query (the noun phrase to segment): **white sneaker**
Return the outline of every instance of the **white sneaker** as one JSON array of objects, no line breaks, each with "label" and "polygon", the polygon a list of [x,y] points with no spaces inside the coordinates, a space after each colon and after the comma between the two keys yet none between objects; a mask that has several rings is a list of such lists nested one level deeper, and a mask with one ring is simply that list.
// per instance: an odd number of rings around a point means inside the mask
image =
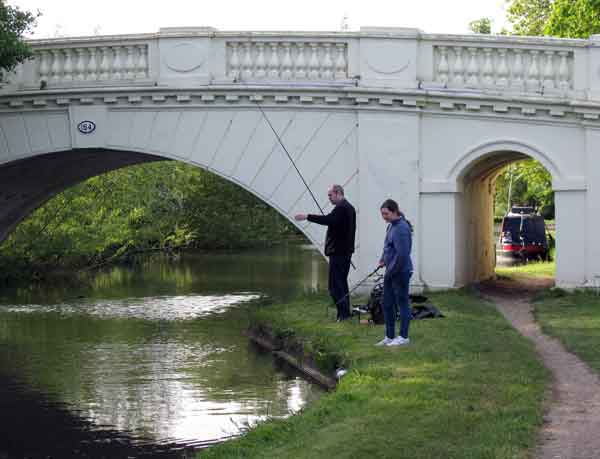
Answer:
[{"label": "white sneaker", "polygon": [[385,346],[389,345],[395,340],[388,338],[387,335],[384,339],[374,345],[378,346]]},{"label": "white sneaker", "polygon": [[395,339],[391,340],[391,342],[384,344],[387,346],[396,346],[409,344],[410,340],[409,338],[404,338],[400,336],[397,336]]}]

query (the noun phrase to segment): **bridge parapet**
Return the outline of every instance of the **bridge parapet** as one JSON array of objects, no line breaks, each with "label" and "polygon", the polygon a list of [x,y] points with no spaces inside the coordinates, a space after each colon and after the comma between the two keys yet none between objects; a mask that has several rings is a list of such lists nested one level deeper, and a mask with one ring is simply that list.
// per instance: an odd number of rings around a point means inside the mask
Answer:
[{"label": "bridge parapet", "polygon": [[149,56],[152,40],[131,36],[124,39],[117,37],[101,37],[74,39],[39,40],[33,41],[34,58],[19,66],[8,78],[8,84],[4,89],[13,90],[57,89],[87,87],[98,87],[120,85],[152,84],[153,79],[150,70]]},{"label": "bridge parapet", "polygon": [[273,80],[319,82],[331,82],[348,80],[348,43],[344,41],[308,41],[300,39],[292,40],[283,38],[265,41],[249,40],[226,40],[227,49],[226,74],[234,81],[256,81]]},{"label": "bridge parapet", "polygon": [[545,94],[555,96],[570,96],[575,88],[575,59],[577,48],[572,43],[550,42],[503,40],[477,42],[451,39],[433,41],[433,83],[448,88],[480,90],[485,91],[499,91],[505,93]]},{"label": "bridge parapet", "polygon": [[597,39],[583,40],[501,36],[425,34],[416,29],[364,28],[359,32],[316,33],[306,32],[220,32],[211,28],[165,28],[154,34],[32,40],[34,58],[18,67],[0,89],[1,93],[18,93],[24,91],[122,87],[130,88],[154,86],[167,87],[204,87],[212,85],[264,85],[341,87],[348,86],[405,91],[431,90],[445,91],[449,94],[465,93],[589,100],[600,99],[600,50]]}]

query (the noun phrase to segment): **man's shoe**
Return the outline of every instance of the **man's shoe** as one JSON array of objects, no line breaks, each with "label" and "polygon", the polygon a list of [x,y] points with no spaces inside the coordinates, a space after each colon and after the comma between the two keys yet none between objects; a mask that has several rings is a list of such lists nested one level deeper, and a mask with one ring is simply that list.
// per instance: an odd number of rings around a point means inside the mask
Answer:
[{"label": "man's shoe", "polygon": [[387,335],[384,339],[379,342],[374,345],[376,346],[385,346],[389,345],[395,340],[388,338]]},{"label": "man's shoe", "polygon": [[409,338],[404,338],[400,336],[397,337],[389,343],[385,344],[387,346],[396,346],[405,345],[409,344],[410,341]]}]

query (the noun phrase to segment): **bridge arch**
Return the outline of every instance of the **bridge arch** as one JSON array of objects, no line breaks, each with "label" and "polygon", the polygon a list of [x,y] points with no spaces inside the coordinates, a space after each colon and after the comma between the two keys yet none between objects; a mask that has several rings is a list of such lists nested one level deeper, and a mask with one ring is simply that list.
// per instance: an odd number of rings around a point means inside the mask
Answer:
[{"label": "bridge arch", "polygon": [[535,159],[550,173],[554,183],[560,183],[563,176],[550,155],[525,142],[513,140],[499,140],[482,144],[470,150],[456,161],[448,176],[448,181],[456,184],[457,191],[455,228],[456,280],[457,284],[465,284],[495,277],[496,255],[496,238],[494,232],[494,208],[495,184],[498,177],[508,164],[527,159]]},{"label": "bridge arch", "polygon": [[[0,199],[3,203],[0,212],[0,240],[4,239],[22,219],[57,193],[85,179],[122,167],[151,161],[177,160],[199,167],[232,182],[253,194],[285,217],[322,251],[325,227],[294,221],[293,214],[300,212],[320,213],[316,205],[269,126],[271,122],[317,198],[324,211],[328,211],[327,189],[332,182],[344,184],[350,197],[358,190],[356,115],[343,111],[319,111],[279,109],[265,109],[265,115],[255,107],[216,108],[150,109],[143,107],[136,109],[109,110],[105,107],[95,107],[81,113],[22,114],[8,118],[0,117],[0,151]],[[96,123],[96,131],[89,137],[73,130],[80,118],[93,118]],[[60,125],[70,126],[58,142],[53,139],[62,131],[56,128],[58,115]],[[8,125],[23,128],[7,130]],[[39,130],[26,129],[34,124]]]},{"label": "bridge arch", "polygon": [[496,140],[483,143],[471,149],[465,154],[458,158],[448,173],[447,180],[451,182],[459,184],[467,176],[474,171],[478,169],[478,164],[484,168],[494,168],[497,166],[501,168],[515,160],[531,158],[541,163],[544,167],[551,175],[554,180],[560,180],[562,176],[561,172],[553,159],[554,154],[546,154],[543,150],[529,143],[519,140]]}]

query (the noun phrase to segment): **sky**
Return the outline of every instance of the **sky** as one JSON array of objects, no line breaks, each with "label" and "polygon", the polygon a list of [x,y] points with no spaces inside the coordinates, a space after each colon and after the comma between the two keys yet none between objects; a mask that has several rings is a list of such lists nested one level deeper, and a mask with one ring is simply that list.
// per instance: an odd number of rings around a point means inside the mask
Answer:
[{"label": "sky", "polygon": [[259,31],[285,30],[302,31],[340,31],[345,15],[349,31],[357,31],[362,26],[382,26],[418,28],[428,33],[468,33],[468,22],[484,17],[493,18],[492,31],[497,33],[505,24],[505,0],[299,0],[295,1],[275,0],[215,0],[211,1],[189,0],[7,0],[9,4],[30,11],[39,11],[43,13],[31,38],[47,38],[61,36],[107,35],[156,32],[162,27],[209,26],[224,31],[254,30]]}]

